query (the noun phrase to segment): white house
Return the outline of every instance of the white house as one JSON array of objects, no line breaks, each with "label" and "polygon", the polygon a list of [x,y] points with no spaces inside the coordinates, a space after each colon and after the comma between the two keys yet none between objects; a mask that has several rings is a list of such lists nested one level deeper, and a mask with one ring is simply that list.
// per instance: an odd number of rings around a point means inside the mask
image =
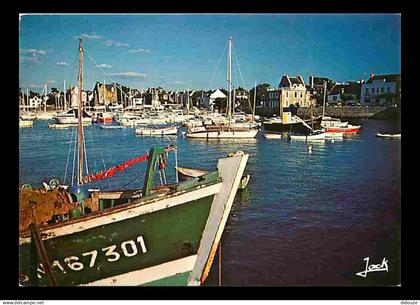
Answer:
[{"label": "white house", "polygon": [[226,98],[226,96],[219,88],[212,93],[210,95],[203,98],[203,102],[204,106],[210,109],[211,107],[211,110],[214,106],[215,100],[218,98]]},{"label": "white house", "polygon": [[[78,107],[79,95],[79,91],[78,87],[72,87],[71,90],[70,107]],[[82,101],[84,105],[88,102],[87,97],[88,99],[88,95],[86,91],[83,91],[82,94]],[[89,96],[90,100],[89,101],[93,100],[93,92],[90,92]]]},{"label": "white house", "polygon": [[372,74],[369,80],[362,84],[361,89],[361,102],[360,102],[362,106],[377,105],[395,104],[400,101],[401,78],[400,74],[378,75]]}]

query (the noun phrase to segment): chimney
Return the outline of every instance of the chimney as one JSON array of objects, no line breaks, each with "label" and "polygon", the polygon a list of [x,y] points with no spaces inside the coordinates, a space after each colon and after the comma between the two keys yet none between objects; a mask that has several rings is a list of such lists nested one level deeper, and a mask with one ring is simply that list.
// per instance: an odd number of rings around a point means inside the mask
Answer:
[{"label": "chimney", "polygon": [[370,78],[372,78],[376,75],[374,73],[371,73]]},{"label": "chimney", "polygon": [[314,78],[313,80],[314,77],[313,76],[309,76],[309,78],[310,88],[313,89],[314,83]]}]

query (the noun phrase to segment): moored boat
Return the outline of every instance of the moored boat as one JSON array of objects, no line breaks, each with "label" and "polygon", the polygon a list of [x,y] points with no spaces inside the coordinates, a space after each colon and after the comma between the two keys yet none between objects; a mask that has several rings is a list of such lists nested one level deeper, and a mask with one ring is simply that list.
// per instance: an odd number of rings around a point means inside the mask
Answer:
[{"label": "moored boat", "polygon": [[144,126],[140,126],[135,129],[136,136],[137,135],[146,136],[157,136],[172,135],[176,135],[178,131],[178,127],[176,126],[156,125],[146,125]]},{"label": "moored boat", "polygon": [[290,133],[289,138],[293,140],[310,141],[324,141],[325,139],[325,133],[321,131],[319,132],[314,132],[310,134],[306,135],[291,134]]},{"label": "moored boat", "polygon": [[33,121],[29,120],[25,120],[19,119],[19,126],[20,128],[33,127]]},{"label": "moored boat", "polygon": [[[55,120],[57,124],[78,124],[78,109],[73,108],[73,109],[68,110],[66,113],[55,116],[54,119]],[[82,110],[82,119],[83,123],[90,123],[92,122],[92,118],[88,114],[86,111]]]},{"label": "moored boat", "polygon": [[378,137],[392,139],[401,139],[401,135],[400,133],[398,134],[387,134],[379,133],[379,132],[375,135]]},{"label": "moored boat", "polygon": [[[211,266],[238,188],[249,157],[246,153],[238,151],[218,160],[217,169],[202,176],[179,183],[167,183],[165,172],[169,152],[177,151],[176,147],[170,145],[164,148],[154,147],[147,153],[101,172],[84,175],[84,136],[82,118],[79,116],[77,138],[78,158],[77,185],[62,186],[54,179],[42,188],[34,189],[29,185],[22,185],[19,195],[19,284],[23,286],[83,286],[182,285],[200,285],[205,281]],[[142,189],[128,190],[101,190],[88,188],[89,184],[95,181],[109,178],[133,165],[144,161],[148,162]],[[154,187],[155,174],[158,169],[162,185]],[[82,42],[80,38],[79,51],[79,62],[82,66],[83,53]],[[79,73],[79,88],[83,88],[81,67]],[[82,110],[81,94],[79,100],[79,114]]]},{"label": "moored boat", "polygon": [[326,132],[325,134],[325,138],[328,139],[343,139],[344,132]]},{"label": "moored boat", "polygon": [[342,132],[345,134],[343,135],[358,133],[361,127],[361,125],[355,125],[347,124],[347,126],[345,127],[326,127],[325,130],[326,133],[335,133]]}]

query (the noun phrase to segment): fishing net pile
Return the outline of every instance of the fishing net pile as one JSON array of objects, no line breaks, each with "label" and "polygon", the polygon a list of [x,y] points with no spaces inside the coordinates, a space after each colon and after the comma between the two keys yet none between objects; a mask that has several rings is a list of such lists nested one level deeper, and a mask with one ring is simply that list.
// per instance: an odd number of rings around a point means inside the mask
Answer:
[{"label": "fishing net pile", "polygon": [[76,204],[71,202],[67,192],[62,189],[58,188],[53,190],[35,189],[24,189],[19,191],[19,231],[26,231],[32,223],[40,225],[49,222],[56,215],[68,214],[70,210],[76,207]]}]

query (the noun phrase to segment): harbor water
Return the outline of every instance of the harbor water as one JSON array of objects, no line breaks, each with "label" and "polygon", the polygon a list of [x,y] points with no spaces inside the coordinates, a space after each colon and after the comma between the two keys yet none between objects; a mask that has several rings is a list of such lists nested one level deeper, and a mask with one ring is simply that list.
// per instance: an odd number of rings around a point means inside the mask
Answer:
[{"label": "harbor water", "polygon": [[[372,120],[361,120],[362,128],[359,135],[339,141],[308,144],[300,141],[276,140],[264,139],[262,130],[255,139],[243,140],[204,140],[183,138],[180,131],[177,138],[146,137],[136,136],[133,129],[102,129],[96,124],[85,128],[86,145],[89,173],[100,171],[146,153],[153,146],[165,146],[172,143],[178,147],[177,160],[179,166],[200,168],[207,170],[215,169],[217,159],[237,150],[243,150],[251,155],[244,173],[252,175],[248,187],[238,194],[222,238],[222,250],[221,265],[222,285],[237,286],[349,286],[400,285],[401,141],[384,139],[376,137],[377,132],[387,133],[396,131],[400,127],[394,122]],[[69,185],[77,170],[73,166],[73,161],[77,159],[73,143],[77,134],[75,128],[57,130],[48,128],[49,121],[34,121],[34,128],[20,128],[19,133],[19,184],[28,183],[36,187],[55,178]],[[129,189],[142,188],[146,166],[145,162],[117,173],[114,177],[91,186],[109,189]],[[355,274],[365,270],[367,256],[370,264],[381,264],[384,258],[387,262],[387,271],[370,272],[364,278]],[[205,285],[219,285],[218,259],[217,255]],[[175,182],[175,156],[170,154],[167,175],[168,182]],[[312,145],[312,150],[308,151],[308,145]]]}]

